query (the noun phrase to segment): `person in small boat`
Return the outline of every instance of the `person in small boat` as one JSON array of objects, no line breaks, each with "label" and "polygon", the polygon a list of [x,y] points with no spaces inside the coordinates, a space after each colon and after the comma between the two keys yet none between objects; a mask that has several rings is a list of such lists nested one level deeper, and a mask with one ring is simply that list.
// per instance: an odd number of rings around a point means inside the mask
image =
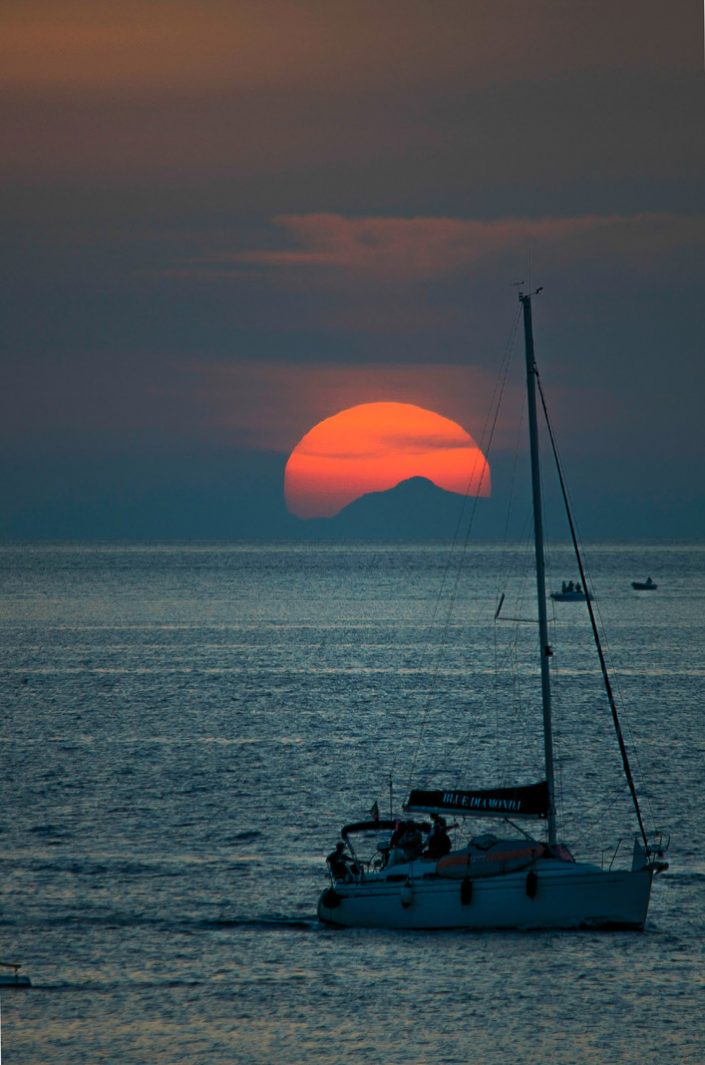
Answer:
[{"label": "person in small boat", "polygon": [[346,845],[344,841],[338,841],[333,852],[327,856],[326,861],[332,876],[334,880],[344,880],[348,878],[349,873],[354,871],[357,867],[351,864],[351,859],[349,855],[345,854],[345,847]]},{"label": "person in small boat", "polygon": [[432,826],[429,834],[425,856],[437,860],[449,853],[451,849],[451,842],[448,834],[445,820],[438,813],[431,813]]}]

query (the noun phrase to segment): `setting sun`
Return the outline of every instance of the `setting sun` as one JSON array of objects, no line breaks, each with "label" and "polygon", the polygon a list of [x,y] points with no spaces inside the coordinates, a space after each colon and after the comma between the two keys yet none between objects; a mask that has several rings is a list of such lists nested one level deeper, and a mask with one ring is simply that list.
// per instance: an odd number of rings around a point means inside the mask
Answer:
[{"label": "setting sun", "polygon": [[285,469],[285,496],[288,509],[301,518],[331,517],[359,497],[371,492],[385,491],[412,477],[425,477],[440,488],[456,493],[487,497],[490,493],[490,473],[487,461],[470,435],[455,422],[434,412],[408,403],[376,402],[355,406],[321,421],[304,436],[292,451]]}]

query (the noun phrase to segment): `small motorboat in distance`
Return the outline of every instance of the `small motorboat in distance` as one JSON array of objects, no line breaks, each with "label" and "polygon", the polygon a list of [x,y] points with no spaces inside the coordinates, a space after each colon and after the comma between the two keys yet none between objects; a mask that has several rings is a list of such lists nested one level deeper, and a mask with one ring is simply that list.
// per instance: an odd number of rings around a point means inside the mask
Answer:
[{"label": "small motorboat in distance", "polygon": [[0,971],[0,988],[11,988],[26,989],[32,987],[30,977],[23,975],[19,975],[20,963],[14,963],[0,962],[0,970],[13,970],[10,972]]},{"label": "small motorboat in distance", "polygon": [[653,581],[651,577],[648,577],[646,581],[642,582],[634,581],[632,583],[632,588],[635,590],[642,590],[646,591],[653,590],[657,589],[658,585]]},{"label": "small motorboat in distance", "polygon": [[555,601],[572,602],[583,602],[587,600],[588,595],[579,582],[575,583],[572,581],[563,581],[561,591],[551,592],[551,599]]}]

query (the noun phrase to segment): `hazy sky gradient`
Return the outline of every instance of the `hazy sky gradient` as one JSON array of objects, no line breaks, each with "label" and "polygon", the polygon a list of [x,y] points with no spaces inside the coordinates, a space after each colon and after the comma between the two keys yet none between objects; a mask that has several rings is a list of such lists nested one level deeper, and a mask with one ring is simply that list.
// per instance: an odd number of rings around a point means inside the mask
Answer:
[{"label": "hazy sky gradient", "polygon": [[[701,538],[705,532],[704,417],[705,93],[702,10],[692,3],[454,2],[277,3],[8,0],[0,12],[3,382],[0,392],[0,537],[221,537],[297,535],[301,525],[285,513],[281,481],[288,452],[314,423],[358,402],[395,401],[430,407],[481,439],[500,359],[517,310],[513,282],[523,278],[545,287],[535,309],[537,351],[585,536]],[[515,443],[515,427],[509,414],[497,431],[498,471]]]}]

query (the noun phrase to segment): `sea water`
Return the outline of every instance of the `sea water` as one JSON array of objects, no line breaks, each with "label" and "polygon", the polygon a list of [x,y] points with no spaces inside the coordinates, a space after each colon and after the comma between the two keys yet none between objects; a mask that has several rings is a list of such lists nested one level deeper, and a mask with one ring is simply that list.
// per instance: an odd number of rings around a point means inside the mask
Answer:
[{"label": "sea water", "polygon": [[[531,568],[522,552],[491,545],[469,548],[462,566],[440,545],[67,545],[0,546],[1,719],[0,961],[21,962],[34,987],[26,992],[1,990],[2,1046],[8,1064],[129,1063],[504,1063],[702,1062],[705,1058],[703,782],[705,642],[705,547],[696,545],[591,545],[586,552],[646,821],[672,835],[669,870],[656,878],[645,932],[417,933],[330,930],[316,920],[316,899],[326,885],[324,859],[344,823],[365,818],[376,800],[383,816],[398,808],[409,785],[491,786],[540,780],[543,754]],[[557,603],[550,607],[560,831],[579,857],[628,865],[635,823],[587,629],[586,605]],[[569,555],[549,550],[549,587],[577,577]],[[655,579],[655,592],[634,592],[631,580]]]}]

